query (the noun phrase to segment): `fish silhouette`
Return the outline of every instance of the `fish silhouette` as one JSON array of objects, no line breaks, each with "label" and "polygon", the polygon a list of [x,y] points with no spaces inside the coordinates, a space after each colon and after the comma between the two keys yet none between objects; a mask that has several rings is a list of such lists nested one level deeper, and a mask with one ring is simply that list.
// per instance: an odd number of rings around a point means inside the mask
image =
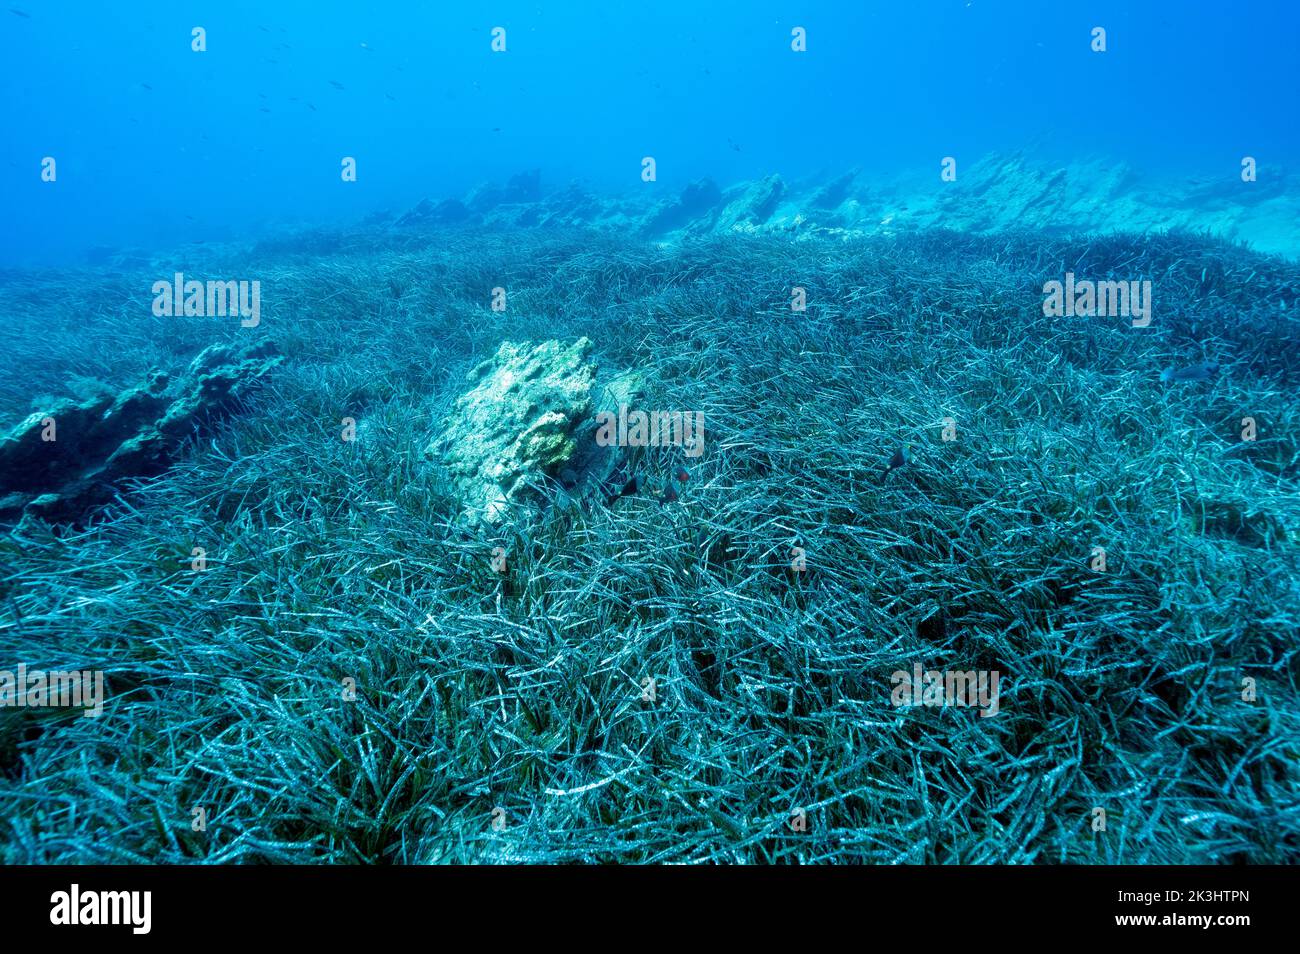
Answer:
[{"label": "fish silhouette", "polygon": [[1160,379],[1163,383],[1176,382],[1187,382],[1208,380],[1216,375],[1220,368],[1219,362],[1204,362],[1193,365],[1176,369],[1172,365],[1161,372]]},{"label": "fish silhouette", "polygon": [[644,476],[638,472],[632,474],[620,491],[614,493],[608,497],[607,503],[611,504],[620,498],[626,496],[634,495],[640,492],[644,484]]},{"label": "fish silhouette", "polygon": [[888,477],[890,473],[905,466],[911,462],[910,445],[905,445],[897,450],[888,462],[882,478]]}]

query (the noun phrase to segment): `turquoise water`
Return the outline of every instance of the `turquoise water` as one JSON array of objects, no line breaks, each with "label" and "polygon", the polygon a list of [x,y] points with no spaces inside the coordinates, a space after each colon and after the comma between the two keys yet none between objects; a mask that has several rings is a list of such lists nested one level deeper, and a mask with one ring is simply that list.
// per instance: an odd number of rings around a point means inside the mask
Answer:
[{"label": "turquoise water", "polygon": [[[1096,154],[1156,176],[1178,173],[1234,178],[1245,155],[1274,175],[1300,161],[1295,91],[1300,85],[1300,8],[1289,2],[1042,3],[1031,0],[922,0],[918,2],[522,3],[203,3],[147,0],[125,3],[8,0],[0,13],[0,202],[6,227],[0,235],[0,263],[74,261],[91,246],[142,247],[245,238],[275,223],[346,223],[375,210],[462,194],[478,182],[540,168],[544,189],[579,179],[604,192],[636,189],[644,156],[656,158],[659,191],[676,191],[700,175],[728,183],[778,172],[788,179],[857,167],[879,176],[916,174],[936,183],[941,158],[955,157],[961,169],[989,153],[1024,148],[1057,164]],[[356,159],[356,182],[341,182],[342,157]],[[42,182],[43,158],[56,160],[57,182]],[[1106,52],[1093,52],[1091,30],[1106,29]],[[806,29],[806,52],[790,49],[795,27]],[[194,27],[206,30],[206,52],[192,51]],[[494,27],[505,28],[505,52],[492,51]]]}]

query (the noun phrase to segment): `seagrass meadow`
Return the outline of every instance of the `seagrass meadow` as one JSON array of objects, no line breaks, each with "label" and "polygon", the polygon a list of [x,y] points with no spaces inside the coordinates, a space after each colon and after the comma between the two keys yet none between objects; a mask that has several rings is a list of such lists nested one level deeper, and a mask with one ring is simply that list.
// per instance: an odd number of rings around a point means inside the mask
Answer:
[{"label": "seagrass meadow", "polygon": [[[148,475],[122,482],[82,520],[21,519],[0,540],[0,657],[45,669],[102,670],[108,695],[100,718],[67,709],[0,708],[0,860],[10,863],[1225,863],[1294,861],[1300,852],[1300,436],[1300,265],[1194,232],[1071,237],[1011,229],[983,235],[929,229],[877,236],[734,234],[662,243],[604,230],[374,224],[73,268],[5,272],[0,280],[0,413],[7,429],[72,386],[118,394],[158,369],[177,377],[209,345],[273,344],[282,361]],[[703,413],[705,443],[675,501],[662,499],[681,454],[648,447],[640,459],[644,488],[584,507],[534,507],[492,526],[465,524],[443,465],[422,453],[466,389],[466,374],[506,342],[575,341],[585,336],[600,367],[641,372],[644,406]],[[150,315],[148,287],[174,271],[261,279],[261,321]],[[1046,317],[1042,285],[1067,273],[1151,279],[1153,320]],[[999,710],[894,704],[891,674],[914,668],[999,672]],[[1161,381],[1162,368],[1218,362],[1211,380]],[[504,312],[489,307],[495,286],[509,289]],[[806,311],[790,308],[794,286],[806,289]],[[886,466],[908,444],[906,466]]]}]

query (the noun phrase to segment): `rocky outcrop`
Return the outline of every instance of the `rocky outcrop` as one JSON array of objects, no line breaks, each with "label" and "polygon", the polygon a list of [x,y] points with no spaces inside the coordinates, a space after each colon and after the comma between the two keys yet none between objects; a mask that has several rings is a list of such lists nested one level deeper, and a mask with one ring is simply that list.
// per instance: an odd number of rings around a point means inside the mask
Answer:
[{"label": "rocky outcrop", "polygon": [[395,221],[398,226],[407,227],[426,224],[452,224],[462,222],[471,217],[472,213],[459,199],[452,198],[435,203],[428,199],[424,199],[409,211]]},{"label": "rocky outcrop", "polygon": [[65,399],[29,416],[0,440],[0,521],[13,522],[27,512],[52,521],[77,521],[98,505],[111,499],[116,488],[126,479],[156,475],[169,466],[184,440],[197,430],[232,412],[241,397],[281,360],[269,344],[242,349],[219,345],[210,347],[197,356],[182,375],[174,378],[162,371],[153,372],[144,381],[117,394],[98,394],[82,399]]},{"label": "rocky outcrop", "polygon": [[838,207],[849,197],[851,188],[854,184],[857,175],[856,171],[851,171],[836,178],[826,185],[816,189],[808,201],[809,209],[815,209],[832,210]]},{"label": "rocky outcrop", "polygon": [[504,192],[503,201],[509,203],[529,203],[538,201],[542,198],[540,170],[535,169],[516,174],[508,182]]},{"label": "rocky outcrop", "polygon": [[691,183],[680,195],[663,201],[658,190],[639,183],[618,196],[594,196],[577,184],[543,195],[537,173],[520,173],[504,185],[480,185],[461,201],[423,202],[400,218],[399,225],[443,225],[468,222],[484,226],[589,228],[669,242],[753,232],[822,233],[846,238],[939,228],[978,233],[1027,228],[1074,234],[1186,229],[1247,241],[1257,249],[1300,258],[1300,233],[1293,225],[1300,213],[1300,194],[1293,177],[1278,168],[1256,182],[1242,183],[1235,166],[1210,179],[1153,178],[1104,158],[1082,159],[1063,165],[1028,159],[1023,153],[997,153],[961,166],[956,182],[940,182],[937,166],[912,169],[889,178],[850,172],[829,180],[822,176],[789,185],[776,175],[737,184],[722,191],[708,178]]},{"label": "rocky outcrop", "polygon": [[531,170],[514,175],[504,187],[489,183],[482,184],[474,188],[465,200],[465,205],[474,212],[485,213],[493,210],[502,205],[513,205],[537,202],[541,197],[541,187],[540,170]]},{"label": "rocky outcrop", "polygon": [[766,223],[775,211],[786,192],[785,184],[779,175],[772,175],[748,185],[732,198],[718,216],[715,231],[724,232],[752,230]]},{"label": "rocky outcrop", "polygon": [[605,210],[605,201],[583,188],[577,183],[571,183],[562,189],[552,194],[539,204],[538,225],[577,226],[593,221]]},{"label": "rocky outcrop", "polygon": [[568,345],[552,339],[539,344],[503,342],[494,356],[478,365],[469,374],[470,389],[458,398],[438,437],[425,449],[426,458],[443,462],[467,522],[492,524],[501,521],[517,506],[540,502],[559,494],[578,497],[601,490],[617,465],[618,449],[597,446],[595,414],[633,401],[640,388],[640,377],[633,373],[612,375],[599,383],[590,340],[584,337]]},{"label": "rocky outcrop", "polygon": [[677,198],[664,203],[650,213],[642,229],[643,234],[650,237],[657,237],[688,226],[697,225],[716,208],[722,200],[722,191],[711,179],[704,178],[689,184]]}]

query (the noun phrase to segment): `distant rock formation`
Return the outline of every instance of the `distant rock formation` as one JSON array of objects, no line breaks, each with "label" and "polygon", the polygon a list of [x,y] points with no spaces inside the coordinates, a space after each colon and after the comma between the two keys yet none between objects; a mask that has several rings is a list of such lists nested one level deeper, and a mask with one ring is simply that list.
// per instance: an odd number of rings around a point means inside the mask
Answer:
[{"label": "distant rock formation", "polygon": [[464,517],[470,524],[492,524],[503,520],[515,505],[545,501],[547,487],[556,494],[577,498],[600,491],[618,465],[619,449],[596,444],[595,414],[634,402],[642,383],[636,372],[614,375],[599,383],[597,367],[591,360],[592,342],[584,337],[568,345],[552,339],[539,344],[503,341],[494,356],[475,367],[467,377],[473,387],[458,398],[439,435],[425,450],[425,457],[445,463],[454,492],[464,508]]},{"label": "distant rock formation", "polygon": [[232,412],[239,399],[281,360],[268,344],[241,349],[222,345],[211,346],[198,355],[183,374],[173,380],[166,372],[154,371],[142,382],[117,394],[97,394],[81,399],[63,399],[25,419],[0,440],[0,521],[13,523],[27,512],[55,522],[77,522],[95,507],[109,501],[122,480],[159,474],[170,464],[183,441],[195,431]]},{"label": "distant rock formation", "polygon": [[395,221],[398,226],[409,226],[428,223],[445,224],[463,222],[471,216],[471,212],[460,199],[451,198],[435,203],[426,198]]},{"label": "distant rock formation", "polygon": [[536,202],[542,198],[540,170],[532,170],[514,175],[504,187],[491,184],[484,184],[475,188],[465,200],[465,206],[478,213],[486,213],[502,205],[516,205]]},{"label": "distant rock formation", "polygon": [[679,197],[664,202],[649,214],[641,230],[643,235],[658,237],[688,227],[706,217],[718,207],[722,199],[721,189],[710,179],[704,178],[689,184]]},{"label": "distant rock formation", "polygon": [[772,175],[749,184],[742,189],[728,191],[729,201],[719,215],[713,230],[718,232],[751,231],[767,223],[774,213],[786,192],[785,183],[779,175]]},{"label": "distant rock formation", "polygon": [[1173,228],[1208,231],[1225,239],[1247,241],[1260,251],[1300,257],[1300,192],[1286,172],[1273,170],[1256,182],[1242,182],[1235,166],[1212,178],[1182,179],[1144,174],[1128,165],[1101,158],[1078,160],[1059,165],[1014,152],[996,153],[961,166],[957,181],[941,182],[937,171],[885,180],[857,170],[828,179],[824,175],[792,186],[776,174],[723,189],[705,177],[667,199],[656,186],[640,186],[619,197],[595,196],[575,183],[545,194],[537,171],[517,174],[505,185],[481,185],[462,200],[423,201],[397,221],[402,227],[464,223],[492,227],[580,227],[623,232],[667,242],[744,232],[820,233],[849,237],[938,228],[981,233],[1028,228],[1064,234],[1161,231]]},{"label": "distant rock formation", "polygon": [[851,188],[857,176],[856,171],[851,171],[836,178],[824,186],[819,188],[813,193],[808,202],[808,206],[812,209],[831,210],[836,209],[849,197]]}]

